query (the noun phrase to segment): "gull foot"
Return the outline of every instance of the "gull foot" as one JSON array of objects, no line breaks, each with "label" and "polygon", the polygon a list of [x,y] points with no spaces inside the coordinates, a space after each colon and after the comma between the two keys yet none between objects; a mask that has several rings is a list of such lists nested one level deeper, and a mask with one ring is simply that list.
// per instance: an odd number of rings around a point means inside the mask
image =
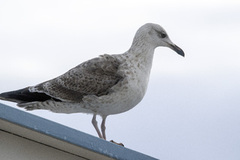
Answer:
[{"label": "gull foot", "polygon": [[121,143],[118,143],[112,140],[111,141],[109,141],[113,143],[124,147],[125,146]]}]

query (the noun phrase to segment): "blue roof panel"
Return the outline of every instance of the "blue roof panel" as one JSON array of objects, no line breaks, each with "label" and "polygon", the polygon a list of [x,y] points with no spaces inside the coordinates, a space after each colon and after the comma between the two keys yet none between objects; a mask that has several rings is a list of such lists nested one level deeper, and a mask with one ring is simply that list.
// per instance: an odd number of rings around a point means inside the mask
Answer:
[{"label": "blue roof panel", "polygon": [[0,103],[0,119],[4,120],[23,127],[46,135],[78,146],[92,151],[112,158],[122,160],[156,160],[156,158],[151,157],[147,155],[131,150],[124,147],[113,144],[109,142],[90,135],[74,129],[68,127],[46,119],[39,117],[34,115],[8,106]]}]

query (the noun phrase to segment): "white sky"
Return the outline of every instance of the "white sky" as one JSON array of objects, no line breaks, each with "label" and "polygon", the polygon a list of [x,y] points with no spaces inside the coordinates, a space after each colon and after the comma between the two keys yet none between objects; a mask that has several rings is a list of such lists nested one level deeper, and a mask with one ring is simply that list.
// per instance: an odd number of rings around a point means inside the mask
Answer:
[{"label": "white sky", "polygon": [[[125,113],[107,117],[107,138],[124,143],[126,147],[152,156],[160,159],[169,160],[177,159],[181,160],[192,159],[196,160],[209,159],[227,160],[240,160],[240,107],[240,51],[239,46],[240,38],[240,1],[202,1],[169,1],[165,2],[154,0],[141,1],[73,0],[50,0],[34,1],[0,0],[0,92],[18,89],[44,81],[55,77],[84,61],[105,53],[123,53],[129,48],[133,37],[137,29],[142,25],[148,22],[158,23],[164,27],[173,41],[185,51],[187,57],[183,58],[168,48],[160,48],[156,49],[148,91],[142,102],[135,108]],[[91,124],[92,115],[74,114],[69,115],[52,113],[47,111],[34,111],[30,113],[52,120],[92,135],[97,136]],[[14,103],[1,102],[17,108]]]}]

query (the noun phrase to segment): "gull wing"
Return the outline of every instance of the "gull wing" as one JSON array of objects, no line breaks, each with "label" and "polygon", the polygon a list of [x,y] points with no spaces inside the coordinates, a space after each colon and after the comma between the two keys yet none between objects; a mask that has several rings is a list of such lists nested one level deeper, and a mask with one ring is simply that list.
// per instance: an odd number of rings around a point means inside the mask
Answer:
[{"label": "gull wing", "polygon": [[108,94],[110,92],[110,88],[120,81],[123,77],[118,74],[118,68],[120,64],[119,60],[118,60],[112,56],[108,55],[105,55],[89,60],[81,64],[70,70],[64,74],[56,78],[42,83],[33,87],[29,87],[29,91],[33,93],[36,92],[40,93],[44,93],[52,98],[57,99],[63,101],[67,101],[78,102],[82,101],[83,96],[88,95],[94,95],[99,96]]}]

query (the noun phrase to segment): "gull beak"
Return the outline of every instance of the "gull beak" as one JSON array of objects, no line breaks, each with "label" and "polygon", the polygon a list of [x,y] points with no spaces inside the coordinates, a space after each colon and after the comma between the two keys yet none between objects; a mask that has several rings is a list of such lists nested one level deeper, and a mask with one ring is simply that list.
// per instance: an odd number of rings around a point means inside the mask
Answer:
[{"label": "gull beak", "polygon": [[169,48],[170,48],[176,52],[180,55],[184,57],[185,56],[184,52],[181,48],[176,45],[172,43],[169,43]]}]

